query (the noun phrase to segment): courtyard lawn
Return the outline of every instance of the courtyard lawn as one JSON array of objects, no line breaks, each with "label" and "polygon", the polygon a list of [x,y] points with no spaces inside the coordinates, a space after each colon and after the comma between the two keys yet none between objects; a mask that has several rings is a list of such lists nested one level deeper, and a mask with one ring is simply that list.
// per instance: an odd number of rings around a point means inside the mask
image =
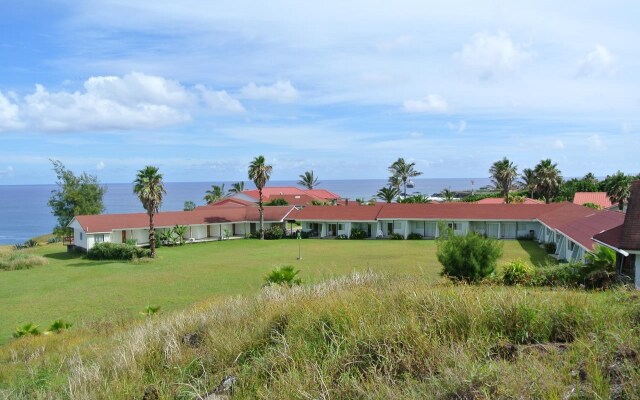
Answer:
[{"label": "courtyard lawn", "polygon": [[[65,247],[59,244],[40,247],[32,251],[49,259],[48,265],[17,271],[0,271],[0,343],[6,343],[17,325],[32,322],[44,328],[57,319],[73,322],[76,326],[105,319],[128,319],[140,317],[139,312],[149,304],[162,306],[161,312],[179,309],[211,297],[251,293],[261,287],[265,275],[274,268],[290,264],[301,270],[300,276],[305,283],[315,282],[330,277],[368,269],[389,274],[411,274],[426,280],[438,280],[441,267],[436,258],[436,243],[432,241],[396,241],[282,240],[278,241],[230,240],[159,249],[157,260],[134,263],[123,262],[93,261],[67,253]],[[547,257],[534,241],[505,241],[502,263],[519,257],[536,265],[546,262]],[[299,243],[302,251],[302,261],[297,260]]]}]

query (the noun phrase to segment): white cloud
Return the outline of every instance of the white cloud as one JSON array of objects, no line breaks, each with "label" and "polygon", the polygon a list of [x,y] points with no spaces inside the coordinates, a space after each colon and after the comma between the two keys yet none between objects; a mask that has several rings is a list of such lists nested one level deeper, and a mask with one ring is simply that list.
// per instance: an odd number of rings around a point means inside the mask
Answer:
[{"label": "white cloud", "polygon": [[9,166],[4,169],[0,169],[0,177],[7,176],[12,176],[14,172],[14,168],[11,166]]},{"label": "white cloud", "polygon": [[587,138],[587,143],[592,150],[600,150],[603,148],[604,144],[599,134],[594,134]]},{"label": "white cloud", "polygon": [[212,110],[236,113],[245,112],[245,109],[239,100],[228,94],[225,90],[217,91],[213,91],[208,89],[202,85],[196,85],[196,89],[199,90],[203,100]]},{"label": "white cloud", "polygon": [[464,132],[466,129],[467,125],[466,121],[462,120],[458,121],[460,122],[454,123],[449,122],[447,125],[450,130],[459,132],[460,133]]},{"label": "white cloud", "polygon": [[513,41],[507,33],[503,31],[499,31],[495,34],[484,31],[476,33],[472,36],[471,42],[463,46],[462,50],[454,55],[466,65],[471,68],[479,71],[481,79],[489,79],[500,73],[513,71],[522,63],[532,58],[532,53],[522,47]]},{"label": "white cloud", "polygon": [[271,85],[263,85],[265,86],[257,85],[252,82],[242,88],[241,93],[242,97],[257,100],[270,100],[285,103],[294,101],[299,98],[299,91],[293,86],[289,80],[283,81],[284,80],[279,80]]},{"label": "white cloud", "polygon": [[65,92],[49,92],[43,85],[36,85],[36,91],[24,97],[21,107],[21,112],[32,128],[47,131],[113,130],[146,129],[170,125],[189,120],[190,116],[183,108],[191,104],[193,96],[177,82],[158,77],[145,75],[140,73],[132,73],[122,77],[106,76],[91,77],[84,84],[85,91]]},{"label": "white cloud", "polygon": [[11,101],[9,98],[4,96],[2,92],[0,92],[0,131],[15,129],[19,128],[23,125],[20,120],[19,115],[19,106]]},{"label": "white cloud", "polygon": [[96,170],[98,170],[99,171],[104,169],[105,167],[105,163],[103,161],[99,161],[96,165]]},{"label": "white cloud", "polygon": [[580,61],[576,77],[582,77],[596,75],[607,75],[614,72],[615,56],[604,46],[600,45],[596,45],[594,50],[587,54],[586,58]]},{"label": "white cloud", "polygon": [[408,100],[404,101],[403,106],[403,111],[410,113],[445,113],[449,111],[449,107],[447,101],[443,97],[436,94],[430,94],[421,100]]},{"label": "white cloud", "polygon": [[553,148],[558,149],[564,149],[565,145],[564,144],[560,139],[556,139],[553,144]]}]

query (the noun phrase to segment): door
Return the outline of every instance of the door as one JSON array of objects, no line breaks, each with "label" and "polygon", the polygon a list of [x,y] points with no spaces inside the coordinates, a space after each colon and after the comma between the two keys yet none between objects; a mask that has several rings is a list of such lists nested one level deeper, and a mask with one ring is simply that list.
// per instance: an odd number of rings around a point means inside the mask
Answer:
[{"label": "door", "polygon": [[496,239],[499,238],[499,223],[487,223],[487,233],[486,231],[487,237],[488,237]]},{"label": "door", "polygon": [[328,236],[337,236],[337,224],[329,224],[329,231],[330,235]]},{"label": "door", "polygon": [[502,234],[503,238],[508,239],[515,239],[516,237],[516,223],[503,223],[502,230]]},{"label": "door", "polygon": [[392,235],[394,233],[393,230],[393,222],[388,222],[387,225],[387,235]]},{"label": "door", "polygon": [[211,237],[211,226],[209,225],[207,225],[207,237]]},{"label": "door", "polygon": [[126,243],[126,232],[124,229],[121,233],[121,243]]}]

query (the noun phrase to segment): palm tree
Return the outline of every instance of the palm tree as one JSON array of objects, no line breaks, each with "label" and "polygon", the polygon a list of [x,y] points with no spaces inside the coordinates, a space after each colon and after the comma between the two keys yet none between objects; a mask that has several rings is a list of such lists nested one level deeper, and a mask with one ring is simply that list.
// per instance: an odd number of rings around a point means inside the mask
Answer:
[{"label": "palm tree", "polygon": [[581,179],[584,181],[592,185],[597,187],[597,186],[599,182],[598,180],[593,173],[589,172]]},{"label": "palm tree", "polygon": [[229,194],[236,194],[240,193],[244,191],[244,181],[240,181],[240,182],[233,183],[231,188],[228,190]]},{"label": "palm tree", "polygon": [[445,202],[452,202],[454,198],[454,194],[450,189],[446,188],[442,190],[441,195],[443,199],[444,197]]},{"label": "palm tree", "polygon": [[393,187],[389,186],[391,187],[384,187],[380,189],[379,190],[376,195],[376,197],[386,202],[386,203],[390,203],[394,201],[393,200],[397,198],[400,192],[398,188]]},{"label": "palm tree", "polygon": [[541,161],[535,166],[534,170],[537,184],[537,190],[541,193],[544,198],[546,203],[550,203],[553,198],[558,192],[562,184],[563,180],[561,172],[557,167],[557,163],[553,163],[550,158]]},{"label": "palm tree", "polygon": [[134,181],[134,187],[133,192],[137,195],[149,217],[149,231],[150,257],[154,258],[156,254],[155,229],[154,226],[154,216],[159,210],[162,203],[163,197],[166,193],[162,179],[163,177],[158,168],[154,166],[147,166],[143,169],[139,170]]},{"label": "palm tree", "polygon": [[223,198],[225,194],[224,187],[224,182],[221,186],[216,185],[212,185],[211,190],[207,190],[204,199],[207,203],[207,204],[211,204],[216,202],[222,198]]},{"label": "palm tree", "polygon": [[319,185],[318,178],[314,176],[314,174],[313,170],[310,170],[301,175],[299,175],[300,179],[297,183],[299,185],[311,190],[316,186]]},{"label": "palm tree", "polygon": [[521,176],[521,180],[520,182],[525,190],[527,190],[530,194],[530,198],[533,198],[535,192],[537,188],[536,178],[534,170],[530,168],[523,168]]},{"label": "palm tree", "polygon": [[422,173],[414,169],[415,165],[415,162],[408,163],[407,164],[403,158],[400,158],[390,165],[388,169],[392,176],[396,178],[402,182],[403,188],[403,197],[407,197],[406,196],[407,181],[411,178],[416,177],[423,174]]},{"label": "palm tree", "polygon": [[620,211],[624,209],[624,204],[630,196],[631,188],[633,177],[626,175],[623,172],[619,171],[615,174],[607,177],[604,182],[607,194],[613,204],[617,203]]},{"label": "palm tree", "polygon": [[502,160],[494,162],[489,171],[492,179],[497,188],[501,190],[504,199],[507,204],[510,202],[509,193],[514,180],[518,176],[517,167],[505,157]]},{"label": "palm tree", "polygon": [[250,164],[248,170],[248,178],[253,181],[259,193],[259,201],[260,227],[260,239],[264,241],[264,210],[262,190],[270,178],[272,171],[272,166],[266,164],[265,157],[261,155],[254,158],[254,159]]},{"label": "palm tree", "polygon": [[388,186],[392,188],[396,188],[400,193],[400,188],[402,184],[402,180],[398,177],[393,175],[388,178]]}]

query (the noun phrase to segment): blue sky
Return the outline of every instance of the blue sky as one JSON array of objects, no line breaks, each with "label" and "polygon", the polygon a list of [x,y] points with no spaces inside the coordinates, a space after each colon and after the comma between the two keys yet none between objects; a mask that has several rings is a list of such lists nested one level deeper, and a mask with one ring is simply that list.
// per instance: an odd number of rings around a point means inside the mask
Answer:
[{"label": "blue sky", "polygon": [[12,2],[0,3],[0,184],[51,183],[55,180],[48,159],[59,159],[73,170],[97,173],[102,182],[129,182],[144,164],[159,165],[167,181],[229,181],[245,179],[247,163],[261,153],[274,165],[273,179],[291,179],[311,168],[323,179],[386,178],[388,165],[399,156],[415,162],[426,178],[485,177],[492,162],[506,155],[522,169],[544,158],[553,158],[566,176],[578,176],[590,171],[602,176],[620,170],[636,174],[640,171],[640,33],[640,3],[635,1],[587,2],[530,1],[506,2],[448,1],[446,5],[423,1],[301,1],[166,2],[146,0]]}]

